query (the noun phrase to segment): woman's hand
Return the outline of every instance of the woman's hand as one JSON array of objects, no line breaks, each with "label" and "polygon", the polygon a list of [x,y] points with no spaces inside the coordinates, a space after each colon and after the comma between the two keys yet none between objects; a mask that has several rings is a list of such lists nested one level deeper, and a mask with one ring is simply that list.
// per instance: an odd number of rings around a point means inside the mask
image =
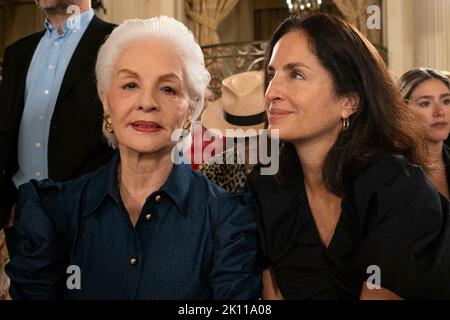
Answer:
[{"label": "woman's hand", "polygon": [[399,296],[395,293],[389,290],[384,288],[378,289],[369,289],[367,283],[364,283],[363,286],[360,298],[360,300],[405,300]]},{"label": "woman's hand", "polygon": [[284,300],[284,298],[280,290],[279,289],[274,276],[273,273],[273,269],[269,268],[263,271],[263,286],[262,299],[265,300]]}]

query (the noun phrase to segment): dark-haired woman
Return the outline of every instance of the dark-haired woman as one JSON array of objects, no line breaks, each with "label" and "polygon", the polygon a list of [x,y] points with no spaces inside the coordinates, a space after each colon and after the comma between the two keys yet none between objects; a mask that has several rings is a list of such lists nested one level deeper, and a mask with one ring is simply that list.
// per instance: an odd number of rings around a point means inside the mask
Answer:
[{"label": "dark-haired woman", "polygon": [[268,48],[266,75],[269,130],[278,130],[283,144],[280,157],[280,171],[277,176],[264,176],[256,169],[248,180],[257,207],[261,245],[267,268],[264,274],[264,298],[307,299],[433,299],[450,298],[450,248],[449,203],[428,182],[421,167],[425,168],[425,146],[418,130],[410,125],[412,121],[385,64],[375,49],[355,28],[336,17],[320,14],[304,19],[295,16],[283,22],[273,37]]},{"label": "dark-haired woman", "polygon": [[438,191],[448,199],[450,199],[449,191],[450,189],[450,148],[443,142],[448,138],[450,131],[450,79],[444,74],[436,70],[423,68],[411,70],[404,74],[399,81],[398,85],[407,104],[413,112],[421,127],[421,131],[425,138],[427,144],[430,163],[430,168],[428,177]]}]

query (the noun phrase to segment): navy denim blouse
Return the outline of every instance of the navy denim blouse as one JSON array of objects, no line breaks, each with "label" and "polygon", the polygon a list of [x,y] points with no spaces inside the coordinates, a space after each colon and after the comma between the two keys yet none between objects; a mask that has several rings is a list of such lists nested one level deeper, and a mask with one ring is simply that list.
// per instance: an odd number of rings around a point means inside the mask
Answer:
[{"label": "navy denim blouse", "polygon": [[[231,194],[216,186],[186,165],[174,166],[172,173],[162,188],[148,197],[135,228],[131,222],[120,196],[117,184],[117,168],[120,160],[117,154],[109,165],[91,174],[66,183],[56,183],[48,180],[40,182],[33,181],[20,188],[15,221],[15,236],[18,240],[15,249],[15,253],[5,270],[11,279],[10,295],[14,299],[219,299],[258,299],[262,288],[261,279],[261,269],[257,255],[256,224],[249,194]],[[70,265],[78,266],[80,270],[81,289],[68,289],[66,282],[73,273],[66,273]]]}]

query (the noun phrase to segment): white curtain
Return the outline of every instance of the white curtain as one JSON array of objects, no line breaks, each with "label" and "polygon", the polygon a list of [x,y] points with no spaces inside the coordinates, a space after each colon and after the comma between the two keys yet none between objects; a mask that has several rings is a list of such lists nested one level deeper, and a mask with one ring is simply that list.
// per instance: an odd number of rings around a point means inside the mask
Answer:
[{"label": "white curtain", "polygon": [[220,43],[220,39],[217,31],[220,24],[234,8],[240,0],[185,0],[185,8],[187,16],[192,20],[191,28],[198,41],[201,46],[216,44]]},{"label": "white curtain", "polygon": [[369,30],[367,27],[367,18],[368,20],[367,8],[372,5],[377,5],[381,6],[381,1],[377,0],[333,0],[336,5],[341,12],[347,19],[351,23],[364,35],[374,44],[381,44],[381,30]]},{"label": "white curtain", "polygon": [[366,9],[371,1],[365,0],[334,0],[334,2],[338,8],[347,19],[353,24],[362,32],[362,25],[365,25],[366,15]]}]

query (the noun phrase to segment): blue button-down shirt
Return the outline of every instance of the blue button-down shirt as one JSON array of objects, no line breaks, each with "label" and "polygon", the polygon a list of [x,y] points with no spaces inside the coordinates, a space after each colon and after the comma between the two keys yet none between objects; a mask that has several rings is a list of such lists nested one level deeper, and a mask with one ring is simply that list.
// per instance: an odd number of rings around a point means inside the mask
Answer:
[{"label": "blue button-down shirt", "polygon": [[[148,196],[136,225],[132,225],[119,193],[116,174],[119,160],[117,155],[109,165],[87,176],[63,184],[46,181],[27,183],[20,188],[15,223],[16,234],[18,241],[15,252],[5,270],[11,279],[11,297],[17,299],[162,299],[257,299],[261,291],[261,268],[257,254],[256,225],[250,194],[231,194],[213,184],[200,174],[193,172],[189,165],[175,165],[170,176],[162,188]],[[79,266],[81,289],[69,290],[66,285],[67,269],[70,265]],[[71,270],[69,283],[76,285],[75,273]]]},{"label": "blue button-down shirt", "polygon": [[47,19],[45,23],[46,32],[40,41],[34,54],[27,75],[25,93],[25,104],[19,132],[18,147],[18,159],[19,169],[13,178],[16,188],[32,179],[44,179],[48,177],[48,144],[51,122],[61,85],[69,63],[77,46],[93,17],[94,13],[92,9],[75,16],[70,17],[63,25],[63,34],[59,34],[57,30]]}]

